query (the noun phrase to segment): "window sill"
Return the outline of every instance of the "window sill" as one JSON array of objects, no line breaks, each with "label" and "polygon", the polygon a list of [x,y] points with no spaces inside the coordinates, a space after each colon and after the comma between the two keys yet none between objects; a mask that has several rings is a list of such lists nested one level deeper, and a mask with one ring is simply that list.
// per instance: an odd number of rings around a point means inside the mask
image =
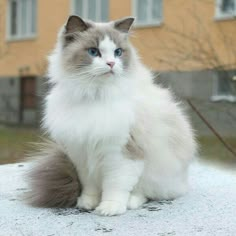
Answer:
[{"label": "window sill", "polygon": [[159,21],[161,22],[153,23],[138,23],[134,25],[134,27],[135,29],[144,28],[160,27],[163,25],[163,22]]},{"label": "window sill", "polygon": [[230,95],[214,95],[212,96],[211,97],[211,101],[214,102],[225,101],[232,102],[236,102],[236,96]]},{"label": "window sill", "polygon": [[6,40],[8,42],[13,42],[22,41],[35,40],[37,37],[37,35],[33,35],[29,36],[19,36],[11,37],[13,36],[8,36]]},{"label": "window sill", "polygon": [[228,15],[215,15],[214,20],[216,21],[220,21],[235,20],[236,19],[235,15],[230,15],[232,14]]}]

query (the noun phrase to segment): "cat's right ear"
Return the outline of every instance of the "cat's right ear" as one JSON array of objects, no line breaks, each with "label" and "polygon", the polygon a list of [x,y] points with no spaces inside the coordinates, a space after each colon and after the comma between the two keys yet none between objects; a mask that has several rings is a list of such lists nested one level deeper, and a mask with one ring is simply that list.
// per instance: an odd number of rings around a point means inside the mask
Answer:
[{"label": "cat's right ear", "polygon": [[78,16],[74,15],[73,15],[69,17],[65,26],[65,33],[68,34],[74,33],[77,32],[82,32],[87,30],[90,26],[90,25],[82,20],[83,19]]},{"label": "cat's right ear", "polygon": [[71,15],[68,19],[66,25],[65,24],[64,37],[64,47],[65,47],[74,41],[75,41],[76,37],[75,33],[79,33],[85,31],[92,26],[91,25],[89,22],[82,21],[84,20],[78,16],[74,15]]},{"label": "cat's right ear", "polygon": [[131,27],[135,19],[136,18],[130,17],[125,17],[127,18],[123,18],[119,20],[116,20],[114,23],[114,28],[121,32],[125,33],[129,33]]}]

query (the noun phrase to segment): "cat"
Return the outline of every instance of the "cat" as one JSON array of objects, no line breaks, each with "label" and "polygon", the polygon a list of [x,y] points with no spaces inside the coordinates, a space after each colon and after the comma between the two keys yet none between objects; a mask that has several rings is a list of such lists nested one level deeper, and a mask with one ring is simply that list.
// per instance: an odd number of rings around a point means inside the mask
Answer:
[{"label": "cat", "polygon": [[57,44],[52,54],[49,58],[49,83],[53,86],[45,100],[45,109],[42,123],[52,142],[44,145],[38,155],[38,162],[31,172],[31,204],[42,207],[67,207],[76,206],[81,209],[94,210],[97,214],[107,216],[119,215],[125,213],[127,209],[137,209],[149,200],[174,199],[186,193],[188,186],[188,171],[190,164],[197,152],[197,147],[193,130],[189,121],[183,110],[169,90],[154,84],[152,74],[141,62],[135,49],[129,41],[134,18],[129,17],[106,23],[97,23],[85,20],[77,16],[70,16],[67,22],[59,32]]}]

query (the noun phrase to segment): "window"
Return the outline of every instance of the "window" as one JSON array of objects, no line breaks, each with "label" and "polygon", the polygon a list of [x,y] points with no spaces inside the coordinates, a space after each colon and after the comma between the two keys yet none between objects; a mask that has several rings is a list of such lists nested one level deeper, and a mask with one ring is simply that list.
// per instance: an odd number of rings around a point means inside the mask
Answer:
[{"label": "window", "polygon": [[160,25],[160,24],[162,21],[163,15],[162,17],[163,5],[162,0],[133,0],[133,13],[136,18],[136,25],[139,26],[151,26]]},{"label": "window", "polygon": [[72,13],[80,16],[83,18],[88,19],[99,22],[105,22],[109,20],[109,0],[72,0]]},{"label": "window", "polygon": [[226,72],[218,72],[214,78],[213,79],[213,93],[211,99],[213,101],[219,101],[223,100],[231,102],[236,102],[236,84],[234,80],[234,76],[231,75],[231,73],[229,74]]},{"label": "window", "polygon": [[226,19],[231,18],[235,16],[236,16],[236,0],[216,0],[216,18],[219,19]]},{"label": "window", "polygon": [[36,8],[36,0],[9,0],[8,3],[8,34],[8,39],[22,39],[34,37],[36,33],[36,13],[37,15]]}]

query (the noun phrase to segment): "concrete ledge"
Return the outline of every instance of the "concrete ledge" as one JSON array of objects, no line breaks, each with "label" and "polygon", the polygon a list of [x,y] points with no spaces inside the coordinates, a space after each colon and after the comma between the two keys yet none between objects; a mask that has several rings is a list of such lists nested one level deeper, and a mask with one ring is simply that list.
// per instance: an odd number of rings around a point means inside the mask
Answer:
[{"label": "concrete ledge", "polygon": [[134,211],[129,211],[124,215],[116,217],[100,217],[88,212],[82,212],[77,209],[36,209],[25,205],[20,201],[19,194],[25,191],[27,187],[22,177],[25,172],[31,165],[22,163],[20,164],[4,165],[0,166],[0,236],[21,235],[48,236],[89,235],[107,235],[136,236],[143,235],[147,236],[151,235],[164,236],[193,236],[198,235],[231,236],[236,235],[236,173],[218,169],[198,164],[194,164],[190,172],[190,176],[191,188],[188,194],[183,197],[173,201],[151,202],[145,205],[142,209]]},{"label": "concrete ledge", "polygon": [[201,70],[199,71],[168,71],[170,72],[165,71],[157,73],[158,75],[155,81],[165,87],[171,88],[171,89],[177,97],[183,98],[200,99],[207,101],[211,100],[213,96],[218,96],[218,99],[223,100],[234,102],[236,97],[235,90],[236,82],[235,84],[234,78],[236,71],[234,70],[223,71],[211,70]]}]

